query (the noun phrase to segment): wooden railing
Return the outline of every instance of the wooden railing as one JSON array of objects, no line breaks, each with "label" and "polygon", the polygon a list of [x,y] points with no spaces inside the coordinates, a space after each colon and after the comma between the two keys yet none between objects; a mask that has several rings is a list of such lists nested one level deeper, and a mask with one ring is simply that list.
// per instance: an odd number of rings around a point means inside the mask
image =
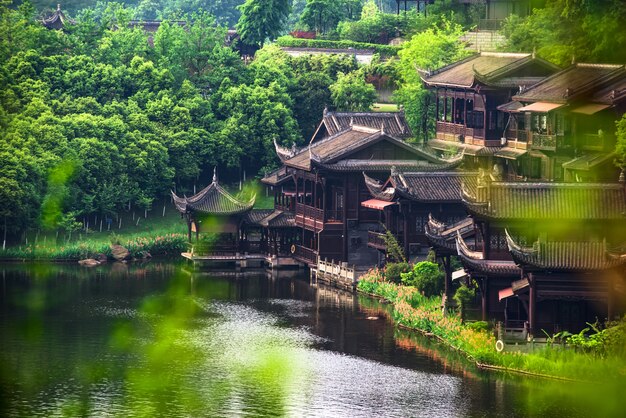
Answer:
[{"label": "wooden railing", "polygon": [[297,244],[293,244],[292,249],[295,250],[292,254],[295,259],[302,262],[309,264],[316,264],[318,260],[318,253],[314,250]]},{"label": "wooden railing", "polygon": [[532,133],[532,147],[535,149],[556,150],[558,146],[562,143],[563,139],[563,135],[549,135],[536,133]]},{"label": "wooden railing", "polygon": [[508,129],[506,132],[506,138],[510,140],[515,140],[519,142],[527,142],[528,136],[526,130],[522,130]]},{"label": "wooden railing", "polygon": [[351,282],[354,284],[357,280],[357,275],[353,266],[352,268],[324,260],[318,259],[317,268],[318,274],[325,274],[333,276],[333,278]]},{"label": "wooden railing", "polygon": [[582,137],[582,144],[581,144],[584,149],[595,150],[602,150],[604,147],[604,136],[598,135],[597,133],[593,134],[586,133],[581,135]]},{"label": "wooden railing", "polygon": [[307,227],[312,229],[315,231],[319,231],[323,229],[324,219],[324,210],[317,208],[297,202],[295,206],[295,214],[296,224],[301,227]]},{"label": "wooden railing", "polygon": [[367,245],[370,247],[375,248],[381,250],[386,250],[387,246],[384,233],[375,232],[373,231],[368,231],[368,240]]}]

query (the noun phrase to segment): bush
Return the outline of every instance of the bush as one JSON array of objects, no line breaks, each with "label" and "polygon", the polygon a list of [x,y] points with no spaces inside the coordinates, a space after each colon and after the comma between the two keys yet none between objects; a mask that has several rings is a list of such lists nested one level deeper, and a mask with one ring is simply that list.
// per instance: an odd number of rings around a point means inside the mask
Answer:
[{"label": "bush", "polygon": [[410,272],[411,269],[409,264],[405,262],[399,262],[397,263],[388,263],[385,268],[384,273],[385,280],[396,283],[401,283],[401,274]]},{"label": "bush", "polygon": [[416,263],[411,272],[401,274],[401,279],[404,284],[414,286],[428,297],[440,294],[443,288],[443,280],[444,274],[439,270],[439,266],[437,264],[427,261]]},{"label": "bush", "polygon": [[467,328],[477,332],[485,332],[489,331],[489,323],[485,321],[475,321],[477,322],[472,322],[467,324],[466,326]]}]

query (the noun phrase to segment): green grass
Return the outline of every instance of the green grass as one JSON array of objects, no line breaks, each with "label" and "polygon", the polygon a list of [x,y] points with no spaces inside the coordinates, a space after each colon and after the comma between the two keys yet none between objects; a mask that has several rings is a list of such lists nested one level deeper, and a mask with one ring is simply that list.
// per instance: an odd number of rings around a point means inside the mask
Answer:
[{"label": "green grass", "polygon": [[461,351],[478,364],[498,367],[513,371],[521,371],[542,375],[586,381],[618,382],[626,380],[626,350],[621,342],[626,338],[623,332],[626,327],[623,321],[620,328],[610,328],[623,331],[614,333],[616,339],[621,335],[621,340],[616,340],[608,354],[599,355],[591,352],[583,352],[560,346],[548,346],[528,354],[513,352],[498,353],[495,349],[495,339],[492,334],[463,324],[459,315],[455,313],[443,314],[441,308],[441,297],[426,298],[410,286],[403,286],[385,281],[381,272],[373,269],[359,279],[358,290],[379,296],[394,304],[392,316],[395,322],[405,327],[415,329],[435,335],[448,345]]},{"label": "green grass", "polygon": [[397,104],[385,103],[375,103],[372,107],[372,111],[377,112],[397,112],[398,110],[398,106]]}]

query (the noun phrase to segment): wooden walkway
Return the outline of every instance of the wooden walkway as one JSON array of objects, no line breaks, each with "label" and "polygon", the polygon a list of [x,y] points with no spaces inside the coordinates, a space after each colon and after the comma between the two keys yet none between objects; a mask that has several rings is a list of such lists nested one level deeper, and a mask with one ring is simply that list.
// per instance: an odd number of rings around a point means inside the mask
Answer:
[{"label": "wooden walkway", "polygon": [[253,253],[214,254],[199,255],[192,252],[182,252],[182,257],[190,261],[195,265],[227,264],[231,263],[240,268],[245,268],[259,266],[264,263],[271,268],[290,267],[298,267],[302,264],[291,257],[280,256],[280,257],[268,255],[269,254]]},{"label": "wooden walkway", "polygon": [[319,281],[329,284],[336,287],[354,291],[358,282],[358,273],[354,266],[348,267],[345,263],[335,264],[334,261],[329,262],[326,260],[322,260],[318,258],[317,265],[310,267],[311,283],[316,283]]}]

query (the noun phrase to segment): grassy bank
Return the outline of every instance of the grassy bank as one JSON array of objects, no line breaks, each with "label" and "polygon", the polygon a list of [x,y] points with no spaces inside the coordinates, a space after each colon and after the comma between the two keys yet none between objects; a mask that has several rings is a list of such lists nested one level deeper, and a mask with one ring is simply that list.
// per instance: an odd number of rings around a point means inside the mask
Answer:
[{"label": "grassy bank", "polygon": [[424,297],[413,287],[400,285],[385,281],[381,271],[372,270],[359,279],[358,290],[367,293],[375,295],[393,303],[393,319],[399,325],[431,334],[449,346],[462,352],[472,361],[476,362],[479,366],[491,366],[511,371],[517,371],[568,379],[591,381],[606,381],[623,382],[626,377],[626,350],[624,344],[626,324],[622,320],[620,333],[616,333],[618,340],[610,342],[612,350],[601,353],[595,352],[583,352],[557,345],[544,348],[529,354],[508,352],[498,353],[495,348],[495,338],[491,332],[473,324],[464,324],[458,314],[452,313],[444,314],[441,308],[441,298],[437,296],[429,298]]},{"label": "grassy bank", "polygon": [[[132,257],[140,257],[143,251],[147,251],[153,256],[177,256],[188,249],[187,238],[187,226],[168,199],[155,204],[152,210],[148,211],[133,209],[119,213],[117,218],[108,224],[99,217],[93,216],[76,219],[84,226],[70,234],[55,230],[30,230],[19,244],[10,245],[3,252],[0,246],[0,260],[23,261],[30,260],[73,261],[93,257],[98,254],[105,254],[111,257],[110,243],[114,241],[129,249]],[[273,209],[273,196],[267,196],[258,182],[247,186],[257,194],[255,209]],[[236,186],[228,188],[230,192],[236,195],[238,191]]]}]

